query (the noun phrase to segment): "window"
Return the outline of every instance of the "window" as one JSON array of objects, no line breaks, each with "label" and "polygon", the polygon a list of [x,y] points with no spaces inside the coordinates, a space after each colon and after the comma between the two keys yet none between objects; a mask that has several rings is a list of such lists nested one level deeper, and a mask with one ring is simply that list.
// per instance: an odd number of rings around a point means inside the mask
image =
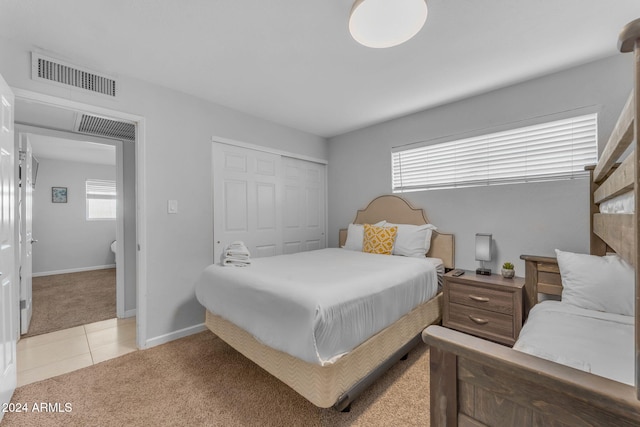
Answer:
[{"label": "window", "polygon": [[95,220],[116,219],[116,185],[115,181],[103,180],[98,180],[86,179],[86,216],[87,220]]},{"label": "window", "polygon": [[480,186],[568,179],[587,176],[583,166],[597,162],[597,113],[468,138],[428,145],[398,147],[392,150],[392,192],[401,192],[460,187]]}]

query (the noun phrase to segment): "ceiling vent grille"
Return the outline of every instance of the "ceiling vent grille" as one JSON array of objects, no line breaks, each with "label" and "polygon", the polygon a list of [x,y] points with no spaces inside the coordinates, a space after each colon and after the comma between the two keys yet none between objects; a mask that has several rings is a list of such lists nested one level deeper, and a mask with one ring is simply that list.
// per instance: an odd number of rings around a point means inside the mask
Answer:
[{"label": "ceiling vent grille", "polygon": [[71,86],[88,91],[114,97],[116,96],[116,81],[110,77],[52,58],[47,57],[32,51],[32,79],[56,83],[60,85]]},{"label": "ceiling vent grille", "polygon": [[82,133],[91,135],[111,138],[120,140],[135,141],[135,124],[132,123],[119,121],[86,114],[80,114],[76,123],[76,131]]}]

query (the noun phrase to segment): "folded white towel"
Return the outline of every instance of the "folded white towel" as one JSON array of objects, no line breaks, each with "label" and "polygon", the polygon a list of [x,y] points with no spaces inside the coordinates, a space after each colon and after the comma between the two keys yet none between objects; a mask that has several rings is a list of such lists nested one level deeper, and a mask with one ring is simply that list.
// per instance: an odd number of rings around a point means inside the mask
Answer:
[{"label": "folded white towel", "polygon": [[223,266],[228,267],[226,266],[239,267],[245,267],[250,266],[251,262],[250,260],[238,260],[229,258],[225,258],[223,262]]},{"label": "folded white towel", "polygon": [[244,242],[240,241],[235,241],[228,245],[225,250],[225,253],[229,255],[243,255],[250,256],[250,253]]},{"label": "folded white towel", "polygon": [[225,249],[222,264],[224,266],[245,267],[251,265],[250,257],[250,253],[248,249],[242,241],[235,241],[228,245]]},{"label": "folded white towel", "polygon": [[250,257],[250,253],[248,251],[236,250],[226,250],[225,252],[225,256],[233,256],[249,258]]}]

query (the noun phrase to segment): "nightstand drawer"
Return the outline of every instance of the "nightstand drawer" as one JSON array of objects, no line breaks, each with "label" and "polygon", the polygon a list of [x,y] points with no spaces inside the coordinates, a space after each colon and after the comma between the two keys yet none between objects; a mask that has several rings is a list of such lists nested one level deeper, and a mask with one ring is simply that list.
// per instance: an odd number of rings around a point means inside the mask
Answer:
[{"label": "nightstand drawer", "polygon": [[450,282],[448,285],[449,299],[450,302],[505,314],[512,315],[514,307],[513,293],[478,286],[468,285],[456,282]]},{"label": "nightstand drawer", "polygon": [[447,319],[444,326],[491,339],[514,341],[511,337],[514,337],[514,321],[513,316],[475,308],[467,306],[451,303],[449,307]]}]

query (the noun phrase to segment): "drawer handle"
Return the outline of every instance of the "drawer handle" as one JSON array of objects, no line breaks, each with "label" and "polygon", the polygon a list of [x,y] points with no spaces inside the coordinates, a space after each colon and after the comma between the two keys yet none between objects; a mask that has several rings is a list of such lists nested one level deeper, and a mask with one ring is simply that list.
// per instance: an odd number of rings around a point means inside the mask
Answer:
[{"label": "drawer handle", "polygon": [[489,298],[472,295],[470,293],[469,298],[477,302],[489,302],[490,300]]},{"label": "drawer handle", "polygon": [[487,324],[489,321],[489,320],[472,316],[472,315],[467,316],[474,322],[481,325]]}]

